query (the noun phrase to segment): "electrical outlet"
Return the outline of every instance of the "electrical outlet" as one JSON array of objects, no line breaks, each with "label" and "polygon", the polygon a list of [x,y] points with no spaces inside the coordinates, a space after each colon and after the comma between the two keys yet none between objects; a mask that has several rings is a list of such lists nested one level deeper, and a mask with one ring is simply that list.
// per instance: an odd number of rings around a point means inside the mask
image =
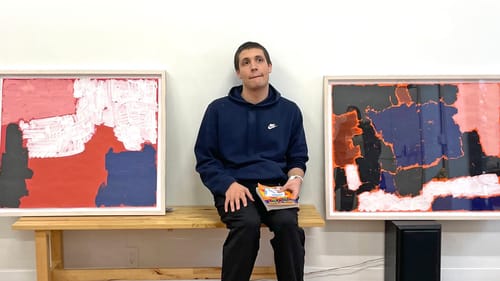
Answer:
[{"label": "electrical outlet", "polygon": [[138,249],[136,248],[127,248],[127,252],[128,256],[127,259],[127,263],[128,267],[138,267],[139,262],[138,260],[139,258],[138,253]]}]

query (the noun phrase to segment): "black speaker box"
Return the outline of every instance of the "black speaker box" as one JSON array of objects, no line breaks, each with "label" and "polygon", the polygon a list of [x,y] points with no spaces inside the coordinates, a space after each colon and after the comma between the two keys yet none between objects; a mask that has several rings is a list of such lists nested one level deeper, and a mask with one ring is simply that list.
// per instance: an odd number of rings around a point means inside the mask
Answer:
[{"label": "black speaker box", "polygon": [[440,281],[441,252],[441,225],[434,221],[385,221],[385,256],[384,281]]}]

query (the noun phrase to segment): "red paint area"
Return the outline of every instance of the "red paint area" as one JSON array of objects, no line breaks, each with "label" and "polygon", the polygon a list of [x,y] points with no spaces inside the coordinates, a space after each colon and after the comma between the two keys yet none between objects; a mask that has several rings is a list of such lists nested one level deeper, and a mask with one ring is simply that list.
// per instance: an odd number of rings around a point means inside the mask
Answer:
[{"label": "red paint area", "polygon": [[121,142],[117,141],[112,128],[101,126],[96,126],[96,133],[86,145],[84,152],[70,157],[35,159],[29,159],[28,166],[34,173],[32,179],[26,180],[29,196],[22,198],[20,208],[64,208],[95,207],[95,196],[100,185],[106,182],[107,174],[105,167],[105,154],[112,148],[114,152],[126,151]]},{"label": "red paint area", "polygon": [[[1,130],[0,139],[0,153],[2,156],[5,152],[5,147],[6,135],[6,131],[7,125],[2,125],[0,129]],[[1,166],[2,160],[0,156],[0,168]],[[25,147],[25,144],[22,146]]]}]

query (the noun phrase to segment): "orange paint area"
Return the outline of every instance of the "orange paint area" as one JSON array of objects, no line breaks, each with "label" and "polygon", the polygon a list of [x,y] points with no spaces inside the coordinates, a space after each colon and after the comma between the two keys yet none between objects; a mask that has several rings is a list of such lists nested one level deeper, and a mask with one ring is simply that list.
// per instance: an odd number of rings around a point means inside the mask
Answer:
[{"label": "orange paint area", "polygon": [[409,92],[408,87],[407,89],[406,84],[403,88],[400,84],[395,90],[395,94],[397,99],[397,105],[406,104],[408,105],[412,103],[412,99]]},{"label": "orange paint area", "polygon": [[358,126],[358,121],[356,112],[352,111],[339,115],[332,114],[332,133],[335,137],[333,139],[333,146],[332,150],[333,154],[333,167],[343,167],[349,164],[355,164],[355,159],[361,156],[361,152],[359,146],[355,146],[353,142],[353,136],[362,134],[362,130]]}]

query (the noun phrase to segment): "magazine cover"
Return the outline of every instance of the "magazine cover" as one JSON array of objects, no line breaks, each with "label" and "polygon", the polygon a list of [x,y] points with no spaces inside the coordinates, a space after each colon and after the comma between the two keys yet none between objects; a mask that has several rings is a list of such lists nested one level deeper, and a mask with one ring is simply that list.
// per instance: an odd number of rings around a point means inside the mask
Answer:
[{"label": "magazine cover", "polygon": [[289,208],[295,208],[299,207],[298,199],[292,199],[290,191],[280,191],[278,186],[266,186],[259,183],[256,189],[258,195],[261,199],[265,206],[268,211],[273,210]]}]

